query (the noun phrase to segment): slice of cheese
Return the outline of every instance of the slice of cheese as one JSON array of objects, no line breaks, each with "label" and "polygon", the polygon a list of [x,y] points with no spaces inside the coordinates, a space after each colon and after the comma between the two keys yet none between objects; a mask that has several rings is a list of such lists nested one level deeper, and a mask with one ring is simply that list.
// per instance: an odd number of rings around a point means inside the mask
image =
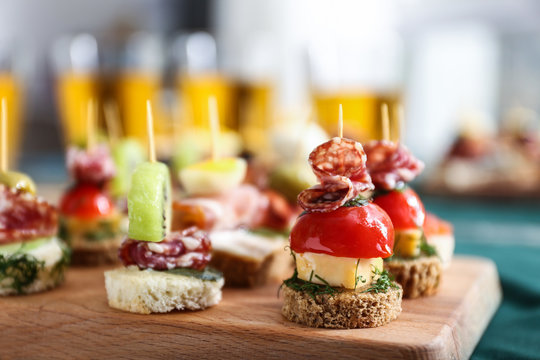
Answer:
[{"label": "slice of cheese", "polygon": [[308,252],[295,254],[298,278],[318,284],[324,284],[323,279],[331,286],[340,287],[351,289],[359,288],[372,282],[374,274],[374,267],[381,271],[383,270],[383,262],[382,258],[361,259],[341,257],[335,257],[330,255]]},{"label": "slice of cheese", "polygon": [[272,237],[263,236],[241,229],[234,230],[222,230],[210,232],[209,236],[211,240],[213,249],[218,251],[230,253],[242,257],[258,261],[262,261],[269,255],[276,251],[283,250],[286,243],[286,239],[280,236]]},{"label": "slice of cheese", "polygon": [[420,255],[420,248],[422,236],[422,230],[418,229],[398,230],[396,229],[395,233],[394,252],[395,255],[406,258],[411,257],[416,257]]},{"label": "slice of cheese", "polygon": [[217,160],[211,160],[191,165],[182,169],[179,173],[180,180],[187,194],[191,196],[196,196],[220,194],[230,190],[240,185],[243,181],[246,175],[247,167],[247,162],[241,158],[224,158]]}]

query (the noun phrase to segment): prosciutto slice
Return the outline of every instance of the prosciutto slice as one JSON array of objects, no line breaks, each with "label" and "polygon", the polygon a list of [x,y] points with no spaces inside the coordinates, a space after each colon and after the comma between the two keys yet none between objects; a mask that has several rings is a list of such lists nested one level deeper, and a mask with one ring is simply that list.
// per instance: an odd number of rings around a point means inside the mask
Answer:
[{"label": "prosciutto slice", "polygon": [[367,156],[367,167],[372,179],[373,183],[377,189],[387,190],[391,190],[413,180],[424,168],[423,162],[414,157],[410,151],[403,145],[389,141],[382,140],[380,141],[372,141],[363,146]]},{"label": "prosciutto slice", "polygon": [[329,212],[337,209],[348,201],[356,197],[363,192],[368,191],[374,188],[366,167],[366,155],[360,143],[349,139],[336,137],[314,148],[309,157],[309,162],[313,171],[320,183],[301,192],[298,197],[298,202],[303,209],[312,212]]},{"label": "prosciutto slice", "polygon": [[90,150],[83,149],[75,147],[71,147],[68,149],[66,161],[68,170],[71,176],[78,182],[82,182],[93,183],[99,185],[113,178],[116,172],[114,163],[110,154],[108,147],[104,145],[98,145]]},{"label": "prosciutto slice", "polygon": [[10,189],[3,185],[0,185],[0,245],[37,239],[37,238],[55,236],[57,232],[57,225],[58,219],[56,209],[45,201],[39,199],[28,193],[20,192]]}]

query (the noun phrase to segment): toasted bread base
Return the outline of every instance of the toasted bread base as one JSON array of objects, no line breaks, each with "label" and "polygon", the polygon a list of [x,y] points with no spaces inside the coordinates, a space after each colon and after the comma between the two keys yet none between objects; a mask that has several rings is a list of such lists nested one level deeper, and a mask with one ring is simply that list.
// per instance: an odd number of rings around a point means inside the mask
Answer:
[{"label": "toasted bread base", "polygon": [[102,250],[96,249],[89,250],[85,249],[73,249],[72,254],[72,258],[71,263],[76,266],[92,266],[107,265],[119,263],[118,252],[118,247],[111,248],[109,247],[104,247]]},{"label": "toasted bread base", "polygon": [[35,278],[32,282],[23,287],[19,293],[12,285],[13,279],[6,275],[12,272],[20,273],[19,269],[15,269],[6,268],[2,274],[0,284],[0,296],[29,294],[46,291],[58,286],[64,281],[64,273],[67,266],[67,262],[64,258],[64,252],[67,251],[67,246],[61,241],[56,238],[47,246],[47,251],[37,256],[35,252],[31,252],[31,255],[44,263],[43,267],[39,269]]},{"label": "toasted bread base", "polygon": [[294,266],[290,254],[281,248],[260,259],[250,258],[223,251],[215,250],[212,253],[212,257],[210,265],[223,273],[226,280],[226,285],[233,287],[246,287],[250,288],[264,285],[270,282],[280,282],[289,276]]},{"label": "toasted bread base", "polygon": [[396,282],[400,284],[403,288],[403,298],[415,298],[432,295],[436,293],[441,279],[442,269],[442,264],[439,256],[422,256],[418,258],[409,260],[403,259],[396,259],[384,262],[384,266],[394,277]]},{"label": "toasted bread base", "polygon": [[134,266],[126,267],[105,272],[105,283],[109,306],[121,310],[140,314],[165,313],[174,310],[200,310],[217,304],[222,298],[221,288],[225,285],[223,277],[216,281],[204,280],[193,277],[152,270],[141,270]]},{"label": "toasted bread base", "polygon": [[98,241],[89,241],[82,238],[77,238],[76,241],[72,241],[72,257],[71,264],[78,266],[95,266],[119,263],[118,250],[124,238],[123,234],[118,236]]},{"label": "toasted bread base", "polygon": [[293,322],[313,327],[344,329],[377,327],[384,325],[397,318],[401,311],[402,289],[391,288],[385,293],[376,293],[347,290],[333,295],[326,294],[322,295],[317,295],[313,298],[305,292],[297,291],[283,285],[281,291],[284,297],[284,303],[282,309],[283,316]]}]

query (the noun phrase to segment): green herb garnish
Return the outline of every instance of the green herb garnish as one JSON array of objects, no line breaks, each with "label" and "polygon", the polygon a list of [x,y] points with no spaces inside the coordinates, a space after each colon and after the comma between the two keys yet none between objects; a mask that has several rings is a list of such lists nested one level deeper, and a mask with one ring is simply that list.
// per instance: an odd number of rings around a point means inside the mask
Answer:
[{"label": "green herb garnish", "polygon": [[398,289],[399,287],[394,281],[394,277],[386,270],[381,271],[377,268],[374,267],[373,272],[374,276],[379,276],[377,280],[371,284],[369,288],[363,291],[363,293],[371,292],[378,293],[382,292],[386,293],[389,288],[393,288]]},{"label": "green herb garnish", "polygon": [[428,244],[424,237],[421,242],[420,247],[420,251],[427,256],[431,256],[438,255],[436,250],[434,246]]},{"label": "green herb garnish", "polygon": [[298,278],[298,272],[296,268],[291,278],[284,280],[283,284],[280,287],[284,285],[296,291],[305,292],[314,300],[316,295],[322,295],[327,294],[331,296],[342,291],[333,287],[325,280],[319,276],[311,272],[310,276],[310,280],[315,277],[325,284],[321,285],[307,281]]},{"label": "green herb garnish", "polygon": [[62,256],[59,262],[57,262],[54,266],[51,271],[51,275],[52,277],[57,279],[61,277],[63,278],[63,273],[64,271],[70,263],[71,258],[71,254],[72,252],[70,248],[62,242],[60,242],[60,246],[62,251]]},{"label": "green herb garnish", "polygon": [[0,254],[0,283],[4,283],[5,279],[12,279],[8,286],[12,288],[19,294],[23,293],[24,288],[33,283],[38,276],[39,272],[44,266],[44,261],[38,261],[33,255],[17,252],[16,253],[9,255]]},{"label": "green herb garnish", "polygon": [[366,205],[369,203],[369,199],[362,196],[363,195],[358,195],[358,196],[346,202],[343,206],[344,207],[358,207]]},{"label": "green herb garnish", "polygon": [[361,275],[357,276],[357,270],[359,265],[360,259],[358,259],[356,263],[355,274],[355,285],[354,289],[356,290],[357,286],[359,282],[365,283],[367,280],[362,277]]},{"label": "green herb garnish", "polygon": [[288,238],[289,236],[290,231],[288,230],[281,230],[281,231],[263,227],[262,228],[250,229],[248,231],[253,234],[268,237],[283,237]]},{"label": "green herb garnish", "polygon": [[222,278],[223,274],[217,270],[207,265],[204,270],[197,270],[189,268],[178,268],[162,271],[171,274],[193,277],[201,280],[212,281],[216,281]]}]

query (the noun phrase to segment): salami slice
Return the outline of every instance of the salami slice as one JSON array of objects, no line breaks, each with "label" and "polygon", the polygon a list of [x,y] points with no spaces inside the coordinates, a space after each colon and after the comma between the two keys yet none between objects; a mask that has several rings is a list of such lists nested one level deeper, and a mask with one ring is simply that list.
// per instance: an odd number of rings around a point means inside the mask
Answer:
[{"label": "salami slice", "polygon": [[58,217],[55,208],[46,202],[39,199],[28,193],[20,192],[10,189],[3,185],[0,185],[0,245],[36,239],[42,237],[46,237],[55,236],[57,232]]},{"label": "salami slice", "polygon": [[96,184],[100,184],[113,178],[115,174],[115,166],[110,154],[108,147],[104,145],[98,145],[89,150],[72,147],[68,148],[66,163],[67,161],[67,168],[71,176],[78,182],[87,182]]},{"label": "salami slice", "polygon": [[366,167],[366,155],[360,143],[347,139],[336,137],[314,148],[309,157],[309,162],[320,183],[315,186],[301,192],[298,197],[298,201],[301,207],[307,211],[316,212],[327,212],[335,210],[357,196],[362,192],[374,189]]},{"label": "salami slice", "polygon": [[386,190],[392,190],[404,183],[412,181],[424,168],[424,164],[419,160],[404,146],[398,143],[383,140],[381,141],[373,141],[366,144],[364,148],[367,155],[367,166],[369,173],[376,188]]},{"label": "salami slice", "polygon": [[211,248],[210,240],[205,232],[195,227],[191,227],[182,231],[171,232],[163,241],[157,243],[127,239],[123,242],[119,250],[119,258],[125,266],[136,265],[141,269],[168,270],[176,268],[190,268],[198,270],[202,269],[207,265],[211,258],[210,252]]}]

